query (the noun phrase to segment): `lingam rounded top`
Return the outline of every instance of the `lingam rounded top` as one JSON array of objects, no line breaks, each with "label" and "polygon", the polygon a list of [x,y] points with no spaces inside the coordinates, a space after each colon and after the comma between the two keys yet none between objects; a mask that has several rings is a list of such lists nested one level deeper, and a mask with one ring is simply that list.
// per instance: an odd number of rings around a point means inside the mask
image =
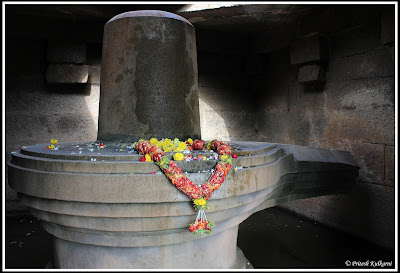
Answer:
[{"label": "lingam rounded top", "polygon": [[164,11],[156,10],[138,10],[134,11],[131,11],[122,13],[115,16],[110,19],[107,23],[123,18],[132,17],[159,17],[170,18],[182,21],[189,24],[190,25],[192,25],[188,20],[176,14]]}]

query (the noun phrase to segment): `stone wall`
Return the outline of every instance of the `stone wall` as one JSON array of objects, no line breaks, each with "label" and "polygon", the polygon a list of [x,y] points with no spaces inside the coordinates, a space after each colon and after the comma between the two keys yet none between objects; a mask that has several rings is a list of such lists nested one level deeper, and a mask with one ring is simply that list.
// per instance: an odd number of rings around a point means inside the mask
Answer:
[{"label": "stone wall", "polygon": [[[313,14],[287,28],[285,32],[259,33],[246,40],[251,44],[242,55],[217,52],[202,52],[199,48],[200,103],[202,135],[208,138],[217,138],[235,140],[253,140],[311,146],[350,151],[361,168],[356,186],[350,194],[329,196],[294,201],[281,206],[321,223],[350,233],[389,248],[394,248],[394,138],[395,134],[394,73],[394,8],[370,7],[346,7],[322,8]],[[228,35],[223,38],[229,42]],[[230,81],[225,78],[229,73]]]},{"label": "stone wall", "polygon": [[198,62],[199,78],[199,100],[200,112],[201,132],[203,140],[211,140],[215,138],[223,140],[255,140],[257,137],[257,132],[255,128],[256,118],[256,102],[253,97],[248,91],[248,84],[246,69],[248,61],[246,39],[246,35],[199,29],[197,32]]},{"label": "stone wall", "polygon": [[[97,136],[98,108],[100,85],[101,39],[91,40],[89,36],[83,37],[81,32],[74,32],[69,25],[46,24],[37,20],[30,25],[26,31],[22,30],[24,22],[16,19],[7,21],[5,47],[6,51],[5,114],[5,158],[7,163],[10,159],[12,151],[19,149],[23,146],[41,143],[49,143],[53,137],[61,142],[95,140]],[[6,199],[7,203],[6,214],[24,213],[25,207],[17,202],[16,192],[11,189],[7,182],[7,169],[6,167],[5,179]],[[65,29],[61,38],[58,31],[59,27]],[[77,35],[69,35],[70,31]],[[70,37],[74,37],[73,42]]]},{"label": "stone wall", "polygon": [[394,107],[394,52],[393,39],[384,37],[389,28],[383,23],[391,17],[385,9],[377,9],[376,13],[370,11],[370,19],[328,33],[329,58],[326,65],[326,79],[322,88],[315,90],[307,90],[308,86],[294,81],[288,84],[288,119],[291,128],[297,128],[297,133],[289,134],[289,141],[297,144],[350,151],[361,168],[356,187],[347,195],[328,196],[295,201],[282,206],[330,226],[343,230],[389,248],[394,248],[394,138],[395,134]]},{"label": "stone wall", "polygon": [[[227,32],[196,28],[198,55],[200,110],[200,120],[203,139],[242,140],[261,141],[303,145],[350,151],[361,167],[358,182],[351,194],[312,198],[290,202],[282,207],[294,212],[389,248],[394,248],[394,34],[393,9],[380,6],[360,7],[323,7],[301,20],[269,32]],[[7,162],[10,158],[11,152],[25,145],[48,142],[52,137],[62,141],[96,140],[97,128],[101,54],[101,40],[104,22],[70,26],[60,23],[51,25],[45,20],[33,20],[29,25],[17,19],[6,23],[6,123],[5,150]],[[65,78],[50,74],[51,84],[46,73],[48,65],[58,65],[74,67],[82,72]],[[6,174],[6,185],[7,213],[13,213],[22,208],[17,205],[15,192],[8,187]],[[68,50],[56,46],[61,36],[65,36],[63,44],[71,44]],[[300,45],[308,40],[311,44],[302,50]],[[301,53],[303,59],[296,59],[296,50]],[[65,37],[74,37],[73,43]],[[85,50],[82,54],[82,44]]]}]

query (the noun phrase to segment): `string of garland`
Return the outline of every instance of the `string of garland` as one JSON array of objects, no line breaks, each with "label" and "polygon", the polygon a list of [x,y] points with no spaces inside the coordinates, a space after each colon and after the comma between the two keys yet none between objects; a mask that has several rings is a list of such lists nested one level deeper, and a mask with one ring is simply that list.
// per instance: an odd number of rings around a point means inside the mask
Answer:
[{"label": "string of garland", "polygon": [[193,143],[187,142],[188,150],[200,150],[207,149],[215,151],[220,156],[214,172],[206,182],[200,186],[192,182],[182,171],[173,160],[170,160],[161,147],[154,144],[147,140],[141,140],[135,145],[135,149],[141,154],[151,158],[160,168],[163,172],[176,187],[178,189],[193,201],[195,209],[199,211],[195,222],[189,226],[189,230],[195,234],[211,234],[214,223],[207,220],[204,210],[208,209],[207,201],[212,195],[215,190],[219,188],[224,181],[228,173],[232,167],[232,148],[225,142],[214,140],[206,143],[205,141],[196,139]]}]

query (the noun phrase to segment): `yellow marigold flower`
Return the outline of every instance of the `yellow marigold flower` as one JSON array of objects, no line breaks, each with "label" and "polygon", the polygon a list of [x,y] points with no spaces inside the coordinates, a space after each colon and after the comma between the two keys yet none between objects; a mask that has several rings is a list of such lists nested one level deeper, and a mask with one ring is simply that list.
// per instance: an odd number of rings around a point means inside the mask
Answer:
[{"label": "yellow marigold flower", "polygon": [[178,147],[182,149],[183,150],[185,150],[187,146],[185,142],[180,142],[178,145]]},{"label": "yellow marigold flower", "polygon": [[188,142],[190,143],[191,146],[193,143],[193,139],[189,138],[185,141]]},{"label": "yellow marigold flower", "polygon": [[57,139],[51,139],[50,143],[51,142],[53,144],[57,144]]},{"label": "yellow marigold flower", "polygon": [[179,152],[173,155],[174,160],[178,161],[182,161],[184,157],[185,156],[181,153]]},{"label": "yellow marigold flower", "polygon": [[150,143],[153,145],[157,145],[155,144],[159,141],[155,138],[151,138],[150,141]]},{"label": "yellow marigold flower", "polygon": [[172,142],[171,139],[167,138],[164,139],[164,144],[168,145],[169,144]]},{"label": "yellow marigold flower", "polygon": [[229,157],[228,156],[224,154],[224,155],[221,156],[222,161],[223,160],[225,160]]},{"label": "yellow marigold flower", "polygon": [[149,154],[146,154],[145,157],[146,161],[152,161],[152,160]]},{"label": "yellow marigold flower", "polygon": [[195,205],[202,206],[206,204],[206,200],[202,198],[197,198],[199,199],[194,199],[193,201]]},{"label": "yellow marigold flower", "polygon": [[180,141],[178,138],[175,138],[173,141],[174,145],[178,145]]},{"label": "yellow marigold flower", "polygon": [[171,148],[167,145],[163,145],[165,146],[162,146],[163,151],[166,152],[171,152]]},{"label": "yellow marigold flower", "polygon": [[56,147],[54,145],[50,145],[49,144],[48,149],[54,149]]}]

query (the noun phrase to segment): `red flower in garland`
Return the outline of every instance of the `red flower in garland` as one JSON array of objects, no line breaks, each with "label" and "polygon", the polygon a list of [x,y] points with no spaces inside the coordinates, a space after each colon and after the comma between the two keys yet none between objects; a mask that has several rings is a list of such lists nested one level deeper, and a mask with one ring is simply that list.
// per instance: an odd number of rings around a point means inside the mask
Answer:
[{"label": "red flower in garland", "polygon": [[[139,141],[136,146],[136,148],[140,154],[149,154],[152,160],[157,163],[165,174],[176,188],[181,191],[192,200],[198,199],[202,197],[206,200],[210,198],[215,190],[219,188],[224,181],[228,173],[232,169],[231,160],[232,157],[237,158],[236,154],[230,157],[232,153],[231,148],[227,143],[214,140],[206,145],[218,153],[221,157],[220,162],[215,166],[215,171],[208,180],[207,182],[200,186],[194,183],[184,175],[181,169],[177,166],[175,162],[165,157],[165,154],[161,148],[151,144],[150,141]],[[210,223],[202,218],[200,220],[196,218],[196,222],[189,227],[190,231],[201,235],[205,233],[210,234],[211,229],[214,225],[212,221]],[[205,148],[205,142],[201,140],[196,139],[191,146],[187,143],[188,150],[201,150]],[[204,214],[203,207],[198,211]],[[139,161],[145,161],[144,155]]]},{"label": "red flower in garland", "polygon": [[204,148],[205,142],[201,140],[196,139],[196,140],[193,141],[193,145],[192,146],[194,150],[202,150]]}]

